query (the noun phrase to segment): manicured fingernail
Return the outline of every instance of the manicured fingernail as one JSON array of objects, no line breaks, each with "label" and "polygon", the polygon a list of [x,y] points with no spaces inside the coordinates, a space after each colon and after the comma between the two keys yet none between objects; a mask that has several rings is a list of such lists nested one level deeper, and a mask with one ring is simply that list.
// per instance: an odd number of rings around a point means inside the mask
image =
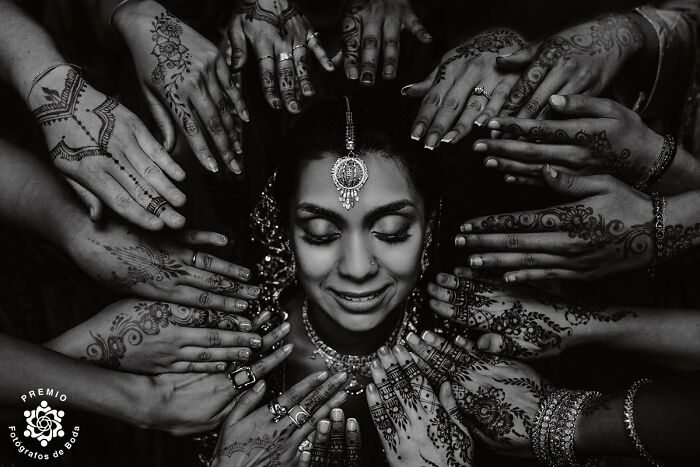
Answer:
[{"label": "manicured fingernail", "polygon": [[290,343],[291,344],[287,344],[281,348],[284,353],[289,353],[293,350],[294,346],[294,345]]},{"label": "manicured fingernail", "polygon": [[304,95],[308,96],[312,94],[313,94],[313,88],[309,85],[308,84],[303,86],[302,91]]},{"label": "manicured fingernail", "polygon": [[454,340],[455,344],[462,346],[466,345],[467,341],[463,336],[457,336]]},{"label": "manicured fingernail", "polygon": [[316,376],[317,381],[321,382],[326,380],[327,379],[329,375],[328,371],[324,371],[318,375]]},{"label": "manicured fingernail", "polygon": [[473,146],[473,150],[476,152],[485,152],[488,148],[486,144],[482,142],[478,142]]},{"label": "manicured fingernail", "polygon": [[517,277],[513,275],[506,275],[504,278],[505,282],[508,283],[516,282],[517,281]]},{"label": "manicured fingernail", "polygon": [[417,335],[410,331],[406,338],[406,341],[412,344],[417,344],[419,341],[419,339]]},{"label": "manicured fingernail", "polygon": [[283,332],[287,332],[291,329],[291,325],[289,322],[285,322],[281,327],[280,330]]},{"label": "manicured fingernail", "polygon": [[355,418],[349,418],[347,421],[347,431],[352,432],[358,431],[357,430],[357,428],[358,424]]},{"label": "manicured fingernail", "polygon": [[375,76],[374,78],[374,73],[370,72],[363,72],[361,78],[361,83],[370,85],[374,84]]},{"label": "manicured fingernail", "polygon": [[256,286],[250,286],[248,289],[249,294],[253,296],[258,296],[260,292],[260,288]]},{"label": "manicured fingernail", "polygon": [[407,352],[406,348],[402,345],[400,344],[396,344],[393,348],[394,352],[397,353],[407,353]]},{"label": "manicured fingernail", "polygon": [[239,164],[235,159],[233,161],[232,159],[229,165],[229,166],[232,172],[233,172],[238,175],[239,174],[242,172]]},{"label": "manicured fingernail", "polygon": [[354,68],[351,68],[348,72],[348,79],[353,80],[357,80],[359,75],[358,72],[358,70]]},{"label": "manicured fingernail", "polygon": [[506,183],[514,183],[516,180],[517,179],[513,176],[507,175],[509,176],[506,176],[504,180],[505,180]]},{"label": "manicured fingernail", "polygon": [[452,130],[451,131],[444,135],[442,139],[441,138],[441,142],[445,143],[449,143],[453,141],[456,137],[458,135],[458,131]]},{"label": "manicured fingernail", "polygon": [[565,105],[566,101],[565,97],[564,97],[560,95],[554,95],[550,96],[550,103],[555,106],[561,106]]},{"label": "manicured fingernail", "polygon": [[405,96],[407,95],[407,91],[412,87],[414,86],[414,84],[410,84],[401,88],[400,93]]},{"label": "manicured fingernail", "polygon": [[481,115],[474,121],[474,125],[478,127],[480,127],[487,121],[488,117],[485,115]]},{"label": "manicured fingernail", "polygon": [[241,111],[239,115],[243,121],[248,122],[250,121],[250,117],[249,112],[245,109]]},{"label": "manicured fingernail", "polygon": [[366,386],[366,390],[369,391],[367,392],[373,395],[376,395],[376,386],[372,383],[371,383]]},{"label": "manicured fingernail", "polygon": [[499,54],[498,57],[503,58],[509,57],[513,55],[514,55],[515,52],[510,52],[512,53]]},{"label": "manicured fingernail", "polygon": [[265,311],[258,315],[258,321],[261,322],[266,322],[271,317],[271,313],[269,311]]},{"label": "manicured fingernail", "polygon": [[333,71],[335,70],[335,66],[333,62],[330,60],[329,59],[326,63],[326,65],[329,71]]},{"label": "manicured fingernail", "polygon": [[494,168],[498,166],[498,162],[494,159],[486,159],[484,163],[485,166],[489,168]]},{"label": "manicured fingernail", "polygon": [[378,351],[379,355],[387,357],[391,354],[390,349],[386,346],[381,346]]},{"label": "manicured fingernail", "polygon": [[490,122],[489,120],[488,127],[489,129],[496,130],[500,129],[500,122],[496,120],[491,120]]},{"label": "manicured fingernail", "polygon": [[415,141],[419,140],[423,134],[424,130],[425,129],[423,124],[421,123],[417,123],[419,124],[416,124],[412,131],[411,135],[411,139]]},{"label": "manicured fingernail", "polygon": [[321,434],[327,434],[330,432],[330,428],[331,424],[328,420],[321,420],[318,424],[318,429]]},{"label": "manicured fingernail", "polygon": [[338,382],[341,382],[346,380],[348,376],[346,372],[344,370],[343,372],[337,373],[334,375],[334,379]]},{"label": "manicured fingernail", "polygon": [[251,354],[250,350],[246,349],[243,349],[239,351],[239,357],[242,359],[247,359],[249,358]]},{"label": "manicured fingernail", "polygon": [[458,237],[455,237],[455,246],[460,247],[462,247],[466,245],[466,241],[464,237],[460,236],[456,236]]},{"label": "manicured fingernail", "polygon": [[257,337],[254,337],[250,339],[250,346],[254,348],[258,348],[262,346],[262,342],[261,338]]},{"label": "manicured fingernail", "polygon": [[487,341],[484,339],[480,339],[477,343],[477,348],[480,350],[484,350],[488,349],[489,346]]},{"label": "manicured fingernail", "polygon": [[263,390],[265,386],[265,381],[263,380],[259,380],[253,387],[253,391],[258,393],[262,391]]},{"label": "manicured fingernail", "polygon": [[311,452],[309,451],[302,451],[300,456],[300,460],[304,463],[309,463],[311,459]]},{"label": "manicured fingernail", "polygon": [[207,165],[209,170],[214,173],[218,172],[219,169],[217,164],[214,158],[209,157],[206,160]]},{"label": "manicured fingernail", "polygon": [[239,272],[239,274],[242,279],[247,280],[250,278],[251,272],[250,270],[245,268],[241,268]]},{"label": "manicured fingernail", "polygon": [[252,329],[252,325],[248,320],[244,321],[239,324],[239,329],[242,331],[247,332],[251,330]]},{"label": "manicured fingernail", "polygon": [[226,367],[226,364],[224,363],[218,363],[216,367],[218,371],[224,371]]},{"label": "manicured fingernail", "polygon": [[383,76],[386,78],[391,78],[394,76],[394,72],[395,70],[393,66],[389,65],[389,66],[384,67],[383,72]]},{"label": "manicured fingernail", "polygon": [[239,155],[243,153],[243,149],[241,144],[240,141],[234,141],[233,144],[233,148],[236,154],[240,154]]},{"label": "manicured fingernail", "polygon": [[558,175],[558,173],[551,165],[547,164],[546,166],[545,164],[545,169],[552,178],[556,178]]},{"label": "manicured fingernail", "polygon": [[248,303],[246,301],[242,300],[236,300],[236,308],[241,309],[245,309],[248,307]]},{"label": "manicured fingernail", "polygon": [[427,137],[425,141],[425,145],[424,148],[429,150],[433,150],[438,142],[439,138],[438,134],[434,133],[430,133]]},{"label": "manicured fingernail", "polygon": [[429,343],[433,343],[435,342],[435,338],[436,336],[431,332],[426,330],[426,331],[423,332],[421,337],[427,342]]},{"label": "manicured fingernail", "polygon": [[473,228],[472,224],[468,223],[466,223],[461,225],[460,230],[461,232],[466,233],[470,232],[474,229]]},{"label": "manicured fingernail", "polygon": [[374,359],[371,364],[371,367],[375,369],[379,369],[380,365],[380,361],[378,359]]},{"label": "manicured fingernail", "polygon": [[471,267],[480,267],[483,265],[483,261],[481,257],[471,257],[469,261]]},{"label": "manicured fingernail", "polygon": [[331,412],[331,419],[332,421],[339,422],[343,419],[343,415],[344,415],[342,410],[338,408],[334,408]]},{"label": "manicured fingernail", "polygon": [[290,110],[295,112],[299,110],[299,107],[297,102],[295,101],[291,101],[289,105]]}]

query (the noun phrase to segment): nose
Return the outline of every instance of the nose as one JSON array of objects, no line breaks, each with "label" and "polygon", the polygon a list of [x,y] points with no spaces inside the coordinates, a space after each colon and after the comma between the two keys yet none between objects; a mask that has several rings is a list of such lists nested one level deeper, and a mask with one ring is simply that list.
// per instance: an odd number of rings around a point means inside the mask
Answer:
[{"label": "nose", "polygon": [[339,274],[344,277],[356,282],[361,282],[367,279],[376,273],[378,265],[374,260],[374,254],[370,242],[361,235],[352,235],[345,237],[342,248],[342,252],[338,267]]}]

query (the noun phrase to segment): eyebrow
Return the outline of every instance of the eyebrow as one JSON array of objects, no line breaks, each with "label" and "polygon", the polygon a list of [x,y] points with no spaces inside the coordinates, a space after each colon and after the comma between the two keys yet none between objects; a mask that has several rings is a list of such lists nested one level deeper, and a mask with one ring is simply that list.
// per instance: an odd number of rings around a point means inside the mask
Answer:
[{"label": "eyebrow", "polygon": [[[365,220],[369,221],[373,221],[389,214],[393,214],[407,207],[416,207],[414,203],[407,199],[402,199],[375,208],[365,215]],[[307,212],[327,219],[337,224],[342,224],[344,221],[342,215],[335,211],[321,207],[320,206],[308,203],[302,203],[297,206],[297,210]]]}]

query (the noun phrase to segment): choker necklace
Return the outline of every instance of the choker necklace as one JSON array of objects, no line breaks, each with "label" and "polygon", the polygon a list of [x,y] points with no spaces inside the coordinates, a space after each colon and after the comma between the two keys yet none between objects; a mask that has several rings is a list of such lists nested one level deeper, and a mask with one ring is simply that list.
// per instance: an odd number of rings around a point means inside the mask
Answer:
[{"label": "choker necklace", "polygon": [[[308,299],[305,299],[302,308],[302,319],[307,336],[316,349],[310,357],[314,361],[318,355],[324,360],[329,371],[333,373],[344,371],[348,373],[349,381],[344,390],[350,395],[361,395],[366,387],[357,380],[358,375],[371,380],[370,363],[377,358],[377,352],[367,355],[355,355],[343,354],[337,351],[324,342],[312,327],[308,313]],[[399,343],[403,344],[405,336],[411,323],[410,314],[405,306],[397,325],[386,342],[382,346],[391,347]]]}]

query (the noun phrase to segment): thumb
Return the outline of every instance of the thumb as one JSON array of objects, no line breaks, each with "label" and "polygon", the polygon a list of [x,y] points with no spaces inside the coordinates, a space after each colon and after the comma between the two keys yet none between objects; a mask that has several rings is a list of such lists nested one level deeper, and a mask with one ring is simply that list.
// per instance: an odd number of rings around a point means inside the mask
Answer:
[{"label": "thumb", "polygon": [[555,170],[551,165],[547,164],[542,168],[543,177],[546,183],[556,192],[573,197],[582,198],[593,196],[608,191],[612,177],[591,175],[587,176],[583,175],[577,175]]},{"label": "thumb", "polygon": [[552,95],[549,100],[551,108],[560,114],[576,117],[611,117],[615,109],[615,104],[608,99],[598,98],[578,94],[569,96],[557,95]]},{"label": "thumb", "polygon": [[505,71],[513,71],[522,69],[530,63],[534,57],[539,44],[533,44],[512,53],[499,55],[496,60],[497,67]]},{"label": "thumb", "polygon": [[264,395],[266,388],[266,384],[264,380],[260,380],[249,390],[240,395],[233,409],[224,423],[224,426],[230,426],[244,418],[252,412],[261,401]]},{"label": "thumb", "polygon": [[454,396],[451,381],[446,381],[440,386],[438,397],[439,401],[454,423],[456,423],[465,433],[469,433],[468,428],[468,423],[464,414],[460,409]]},{"label": "thumb", "polygon": [[160,101],[147,87],[142,85],[142,89],[146,98],[147,103],[150,109],[161,135],[162,141],[162,145],[167,153],[173,151],[175,144],[175,137],[176,131],[168,109]]},{"label": "thumb", "polygon": [[76,193],[80,199],[88,209],[90,218],[93,222],[97,222],[102,218],[103,205],[101,201],[91,192],[74,180],[66,177],[66,180]]},{"label": "thumb", "polygon": [[231,49],[231,57],[229,65],[230,65],[233,73],[239,72],[244,66],[247,61],[247,44],[245,35],[242,28],[239,24],[239,27],[233,27],[229,29],[229,45]]}]

